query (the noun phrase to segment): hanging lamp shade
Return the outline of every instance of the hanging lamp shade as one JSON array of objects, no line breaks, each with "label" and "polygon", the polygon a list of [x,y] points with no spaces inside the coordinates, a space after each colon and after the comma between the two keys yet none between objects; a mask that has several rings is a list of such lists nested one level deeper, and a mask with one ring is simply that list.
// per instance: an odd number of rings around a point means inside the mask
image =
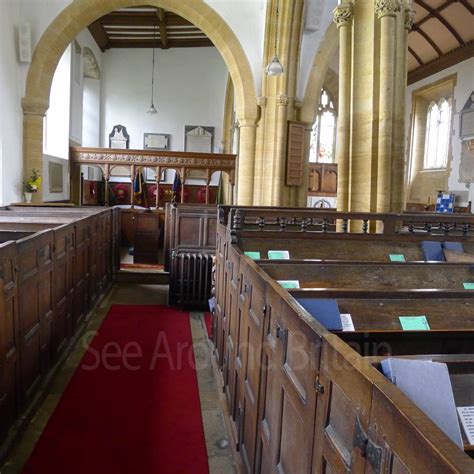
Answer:
[{"label": "hanging lamp shade", "polygon": [[147,111],[148,114],[153,115],[157,114],[157,110],[153,103],[151,103],[151,104]]},{"label": "hanging lamp shade", "polygon": [[284,73],[284,68],[279,59],[276,55],[268,65],[267,64],[266,71],[267,75],[272,76],[278,76]]}]

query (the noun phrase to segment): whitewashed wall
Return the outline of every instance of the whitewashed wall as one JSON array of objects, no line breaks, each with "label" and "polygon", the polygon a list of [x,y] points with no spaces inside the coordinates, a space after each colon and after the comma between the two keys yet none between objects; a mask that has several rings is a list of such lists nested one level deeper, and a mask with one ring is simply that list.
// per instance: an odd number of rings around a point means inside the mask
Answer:
[{"label": "whitewashed wall", "polygon": [[225,94],[228,71],[218,51],[214,48],[175,48],[156,51],[155,90],[155,105],[159,114],[152,115],[146,114],[151,98],[152,49],[118,49],[108,50],[103,56],[102,85],[102,115],[103,123],[102,146],[108,146],[108,137],[114,125],[120,124],[125,126],[130,136],[130,148],[143,149],[143,133],[165,133],[171,135],[170,148],[175,151],[184,151],[184,125],[199,125],[215,127],[214,152],[219,152],[221,144]]},{"label": "whitewashed wall", "polygon": [[1,109],[0,116],[0,204],[7,204],[19,201],[22,195],[21,182],[22,162],[21,158],[22,142],[21,132],[22,128],[22,119],[21,102],[22,92],[18,86],[20,79],[20,71],[17,59],[17,27],[20,15],[19,5],[16,0],[0,0],[0,105]]},{"label": "whitewashed wall", "polygon": [[457,82],[454,91],[454,105],[452,121],[452,134],[451,145],[452,157],[451,170],[449,178],[449,190],[454,192],[459,191],[469,191],[468,200],[474,202],[474,184],[470,184],[459,183],[459,170],[461,150],[461,141],[459,137],[459,113],[464,106],[474,88],[474,84],[473,80],[474,74],[474,58],[472,58],[408,86],[406,98],[406,104],[407,118],[406,122],[407,128],[407,138],[410,130],[410,122],[412,110],[412,92],[416,90],[453,74],[457,73]]}]

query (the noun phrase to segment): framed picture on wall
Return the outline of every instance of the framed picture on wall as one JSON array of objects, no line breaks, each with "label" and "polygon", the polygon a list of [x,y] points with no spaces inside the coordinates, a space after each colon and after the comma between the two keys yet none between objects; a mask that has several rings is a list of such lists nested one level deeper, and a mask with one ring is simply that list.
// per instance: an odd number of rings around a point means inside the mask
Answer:
[{"label": "framed picture on wall", "polygon": [[144,133],[144,143],[143,148],[146,150],[170,150],[170,134],[148,133]]},{"label": "framed picture on wall", "polygon": [[[155,169],[146,167],[148,168],[145,168],[145,181],[148,182],[156,182],[156,174]],[[166,172],[165,168],[161,170],[160,182],[166,181],[165,180]]]}]

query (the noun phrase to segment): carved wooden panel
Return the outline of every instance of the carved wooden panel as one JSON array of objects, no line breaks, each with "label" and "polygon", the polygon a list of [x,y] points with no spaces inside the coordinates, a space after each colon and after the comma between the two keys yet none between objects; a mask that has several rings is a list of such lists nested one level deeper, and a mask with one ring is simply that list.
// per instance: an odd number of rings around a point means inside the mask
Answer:
[{"label": "carved wooden panel", "polygon": [[76,239],[75,248],[76,252],[75,259],[74,286],[74,296],[73,329],[75,334],[84,323],[89,305],[89,229],[88,221],[84,219],[76,222]]},{"label": "carved wooden panel", "polygon": [[337,164],[333,163],[309,163],[309,181],[308,194],[311,196],[326,196],[335,197],[337,194]]},{"label": "carved wooden panel", "polygon": [[300,186],[303,181],[303,175],[305,155],[305,124],[297,122],[288,122],[287,155],[286,178],[286,185],[291,186]]}]

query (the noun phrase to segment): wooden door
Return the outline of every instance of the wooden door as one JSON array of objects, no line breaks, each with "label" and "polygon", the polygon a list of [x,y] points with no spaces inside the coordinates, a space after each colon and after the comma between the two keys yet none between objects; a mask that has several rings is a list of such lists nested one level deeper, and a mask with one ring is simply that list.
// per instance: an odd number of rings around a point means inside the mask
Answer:
[{"label": "wooden door", "polygon": [[259,416],[259,452],[256,472],[269,473],[311,473],[312,451],[316,412],[319,396],[317,385],[321,352],[321,338],[297,313],[294,308],[281,298],[276,291],[270,289],[268,297],[268,321],[266,325],[266,341],[262,365],[267,368],[262,376],[262,400]]},{"label": "wooden door", "polygon": [[18,299],[16,245],[12,243],[0,247],[0,366],[0,437],[4,437],[16,419],[19,410],[18,401],[19,364]]},{"label": "wooden door", "polygon": [[227,312],[223,351],[224,355],[223,362],[223,372],[224,390],[232,422],[232,435],[237,444],[237,424],[238,420],[237,403],[236,404],[237,396],[238,379],[237,372],[238,368],[237,363],[237,349],[239,342],[241,314],[242,310],[241,306],[244,302],[244,296],[242,296],[243,280],[239,254],[233,248],[229,248],[229,260],[231,263],[229,270],[230,289],[226,302]]},{"label": "wooden door", "polygon": [[368,433],[372,396],[372,382],[368,376],[358,355],[335,335],[330,334],[324,337],[318,385],[320,393],[319,398],[313,448],[313,473],[364,473],[366,468],[366,457],[364,433]]},{"label": "wooden door", "polygon": [[260,389],[261,359],[264,324],[264,320],[266,312],[265,301],[265,290],[266,286],[264,277],[257,270],[252,261],[252,265],[244,265],[242,298],[240,300],[240,312],[241,316],[240,327],[240,332],[237,355],[237,387],[238,399],[236,400],[238,413],[238,447],[245,467],[248,473],[254,473],[257,427],[257,415]]},{"label": "wooden door", "polygon": [[134,255],[134,263],[158,264],[159,243],[160,235],[159,217],[157,213],[142,211],[140,211],[135,214],[135,232]]},{"label": "wooden door", "polygon": [[19,283],[19,313],[21,317],[19,322],[21,363],[21,391],[23,407],[27,406],[32,400],[39,388],[42,379],[47,373],[51,363],[50,345],[53,322],[53,297],[52,262],[54,235],[52,231],[46,231],[41,234],[30,237],[17,242],[18,253]]},{"label": "wooden door", "polygon": [[75,335],[84,323],[88,309],[89,293],[89,239],[88,235],[89,229],[88,222],[85,218],[75,223],[75,257],[74,280],[73,332]]},{"label": "wooden door", "polygon": [[51,349],[53,360],[58,360],[62,353],[65,349],[68,341],[72,334],[71,328],[72,320],[72,301],[74,286],[73,278],[74,276],[74,225],[72,224],[54,230],[54,256],[53,260],[54,276],[54,316]]}]

